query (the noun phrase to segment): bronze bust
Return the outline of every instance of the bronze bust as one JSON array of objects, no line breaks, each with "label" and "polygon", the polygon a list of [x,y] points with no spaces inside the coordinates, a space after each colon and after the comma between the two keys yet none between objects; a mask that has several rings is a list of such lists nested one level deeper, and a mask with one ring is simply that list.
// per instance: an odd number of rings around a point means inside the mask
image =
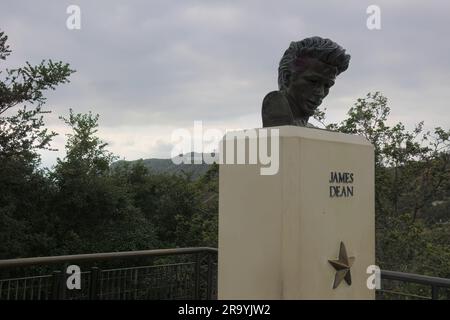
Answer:
[{"label": "bronze bust", "polygon": [[322,101],[327,96],[330,87],[334,85],[336,76],[348,68],[350,57],[341,46],[329,39],[324,39],[320,37],[310,37],[297,42],[292,42],[280,61],[278,79],[279,91],[273,91],[267,94],[263,100],[262,113],[263,127],[269,127],[286,125],[303,126],[311,126],[308,121]]}]

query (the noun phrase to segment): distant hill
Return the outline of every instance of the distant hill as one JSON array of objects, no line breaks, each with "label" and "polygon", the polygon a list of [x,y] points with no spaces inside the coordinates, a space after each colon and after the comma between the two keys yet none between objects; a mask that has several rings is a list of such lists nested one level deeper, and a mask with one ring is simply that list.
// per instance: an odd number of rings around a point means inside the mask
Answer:
[{"label": "distant hill", "polygon": [[189,159],[188,163],[183,163],[178,165],[173,162],[172,159],[162,159],[156,158],[135,160],[131,161],[121,160],[116,162],[111,165],[114,167],[126,163],[132,164],[136,162],[141,160],[146,167],[153,172],[158,173],[177,174],[181,175],[188,174],[192,174],[192,178],[196,179],[206,173],[210,165],[203,162],[203,160],[201,164],[194,164],[193,158],[200,157],[197,159],[201,159],[202,155],[201,153],[192,153],[184,155],[185,159]]}]

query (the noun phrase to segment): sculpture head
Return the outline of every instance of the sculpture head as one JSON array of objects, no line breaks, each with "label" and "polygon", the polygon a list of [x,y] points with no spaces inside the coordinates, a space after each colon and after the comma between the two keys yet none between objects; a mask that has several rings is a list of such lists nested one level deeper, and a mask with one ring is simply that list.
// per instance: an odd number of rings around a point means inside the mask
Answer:
[{"label": "sculpture head", "polygon": [[348,68],[350,57],[341,46],[329,39],[324,39],[320,37],[310,37],[297,42],[291,42],[290,46],[285,52],[279,64],[279,74],[278,78],[279,90],[284,93],[293,111],[295,116],[306,117],[312,116],[324,97],[327,96],[330,87],[333,86],[336,76]]}]

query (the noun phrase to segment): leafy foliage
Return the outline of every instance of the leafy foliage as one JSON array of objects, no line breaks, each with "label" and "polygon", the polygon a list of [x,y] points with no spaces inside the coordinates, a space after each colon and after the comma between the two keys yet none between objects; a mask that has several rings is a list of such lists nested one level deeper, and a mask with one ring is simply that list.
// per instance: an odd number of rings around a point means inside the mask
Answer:
[{"label": "leafy foliage", "polygon": [[[61,62],[45,61],[36,66],[32,66],[28,61],[25,66],[14,69],[8,69],[0,72],[0,157],[22,157],[35,159],[37,155],[34,150],[44,149],[49,148],[49,143],[56,133],[50,132],[44,128],[43,114],[47,113],[41,109],[46,100],[44,92],[49,89],[54,90],[57,85],[68,82],[68,77],[75,71],[70,69],[68,65]],[[11,52],[7,43],[7,36],[2,32],[0,32],[0,60],[5,60]],[[20,107],[16,113],[10,111],[15,107]]]},{"label": "leafy foliage", "polygon": [[[0,257],[18,257],[34,253],[39,254],[49,251],[53,244],[51,235],[53,218],[52,212],[48,210],[48,202],[54,191],[43,170],[38,170],[39,156],[36,150],[49,148],[49,144],[55,133],[49,132],[44,126],[42,106],[45,102],[44,92],[49,89],[54,89],[59,84],[68,82],[69,75],[74,72],[67,64],[42,61],[39,65],[33,66],[27,62],[25,67],[10,70],[0,71],[0,230]],[[8,37],[0,31],[0,60],[4,60],[12,53],[7,41]]]}]

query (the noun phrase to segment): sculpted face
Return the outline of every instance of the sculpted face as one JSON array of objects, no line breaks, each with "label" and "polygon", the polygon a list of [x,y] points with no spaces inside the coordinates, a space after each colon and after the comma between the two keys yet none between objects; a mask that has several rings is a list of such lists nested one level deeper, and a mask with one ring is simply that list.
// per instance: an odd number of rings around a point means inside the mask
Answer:
[{"label": "sculpted face", "polygon": [[322,102],[323,98],[327,96],[329,92],[329,88],[334,85],[335,77],[336,79],[337,70],[335,67],[328,65],[316,59],[309,59],[306,61],[302,61],[300,67],[294,67],[294,70],[289,79],[289,84],[286,90],[286,96],[294,112],[296,117],[308,116],[312,116],[317,108]]}]

